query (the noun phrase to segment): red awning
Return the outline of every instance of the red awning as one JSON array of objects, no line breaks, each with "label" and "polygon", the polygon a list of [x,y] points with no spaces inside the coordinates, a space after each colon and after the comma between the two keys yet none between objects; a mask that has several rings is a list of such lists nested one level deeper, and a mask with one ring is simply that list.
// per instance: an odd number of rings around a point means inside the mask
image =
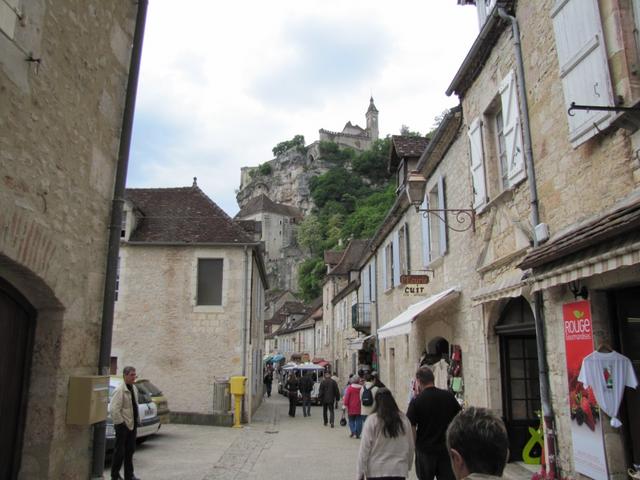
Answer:
[{"label": "red awning", "polygon": [[321,361],[314,361],[313,363],[317,364],[318,366],[325,367],[330,364],[328,363],[330,362],[323,360],[319,360]]}]

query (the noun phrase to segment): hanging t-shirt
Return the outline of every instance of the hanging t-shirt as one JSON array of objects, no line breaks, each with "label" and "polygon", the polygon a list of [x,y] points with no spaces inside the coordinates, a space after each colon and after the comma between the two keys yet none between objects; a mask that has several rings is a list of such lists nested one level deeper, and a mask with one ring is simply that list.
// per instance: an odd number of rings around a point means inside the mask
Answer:
[{"label": "hanging t-shirt", "polygon": [[616,352],[603,353],[595,351],[584,358],[578,379],[586,387],[591,387],[601,410],[611,417],[611,426],[617,428],[623,425],[617,417],[618,410],[623,397],[625,386],[636,388],[637,380],[631,361],[626,357]]},{"label": "hanging t-shirt", "polygon": [[431,367],[434,374],[434,383],[436,387],[440,389],[447,390],[448,388],[448,369],[449,365],[443,358]]}]

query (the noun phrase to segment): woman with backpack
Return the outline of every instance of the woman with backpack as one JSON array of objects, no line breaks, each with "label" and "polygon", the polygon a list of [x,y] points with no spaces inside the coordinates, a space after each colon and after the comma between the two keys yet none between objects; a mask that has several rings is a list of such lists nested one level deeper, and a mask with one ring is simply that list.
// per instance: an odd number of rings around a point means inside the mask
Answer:
[{"label": "woman with backpack", "polygon": [[362,423],[364,424],[366,417],[372,413],[374,409],[375,405],[375,395],[379,388],[375,385],[373,377],[370,374],[366,373],[364,377],[365,381],[362,388],[360,392],[361,408]]},{"label": "woman with backpack", "polygon": [[414,452],[414,443],[411,425],[407,417],[399,409],[390,391],[386,388],[379,388],[376,393],[374,410],[365,423],[362,433],[362,438],[358,458],[356,479],[361,480],[380,479],[384,478],[405,479],[412,465]]},{"label": "woman with backpack", "polygon": [[362,427],[361,409],[360,392],[362,388],[361,379],[356,375],[351,378],[351,383],[347,388],[343,400],[343,408],[346,408],[349,421],[349,426],[351,433],[350,437],[360,438]]}]

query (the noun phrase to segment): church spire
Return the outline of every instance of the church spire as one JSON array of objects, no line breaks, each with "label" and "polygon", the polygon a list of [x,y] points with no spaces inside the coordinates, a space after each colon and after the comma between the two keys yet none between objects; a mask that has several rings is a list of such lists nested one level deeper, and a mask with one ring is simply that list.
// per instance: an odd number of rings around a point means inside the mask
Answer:
[{"label": "church spire", "polygon": [[373,97],[371,95],[369,107],[366,113],[366,126],[367,133],[372,140],[376,140],[379,138],[378,121],[378,111],[374,103]]}]

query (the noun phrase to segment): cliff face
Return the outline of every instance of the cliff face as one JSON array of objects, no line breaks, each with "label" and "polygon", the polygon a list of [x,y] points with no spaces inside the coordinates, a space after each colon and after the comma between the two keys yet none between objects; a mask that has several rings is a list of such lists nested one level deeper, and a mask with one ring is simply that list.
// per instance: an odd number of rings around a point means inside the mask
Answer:
[{"label": "cliff face", "polygon": [[297,207],[306,215],[313,206],[310,196],[309,185],[310,179],[327,171],[330,167],[319,157],[318,142],[314,143],[306,147],[304,152],[292,149],[263,164],[270,166],[270,173],[266,174],[259,173],[259,167],[241,167],[241,183],[236,198],[241,210],[249,200],[262,194],[267,196],[274,202]]}]

